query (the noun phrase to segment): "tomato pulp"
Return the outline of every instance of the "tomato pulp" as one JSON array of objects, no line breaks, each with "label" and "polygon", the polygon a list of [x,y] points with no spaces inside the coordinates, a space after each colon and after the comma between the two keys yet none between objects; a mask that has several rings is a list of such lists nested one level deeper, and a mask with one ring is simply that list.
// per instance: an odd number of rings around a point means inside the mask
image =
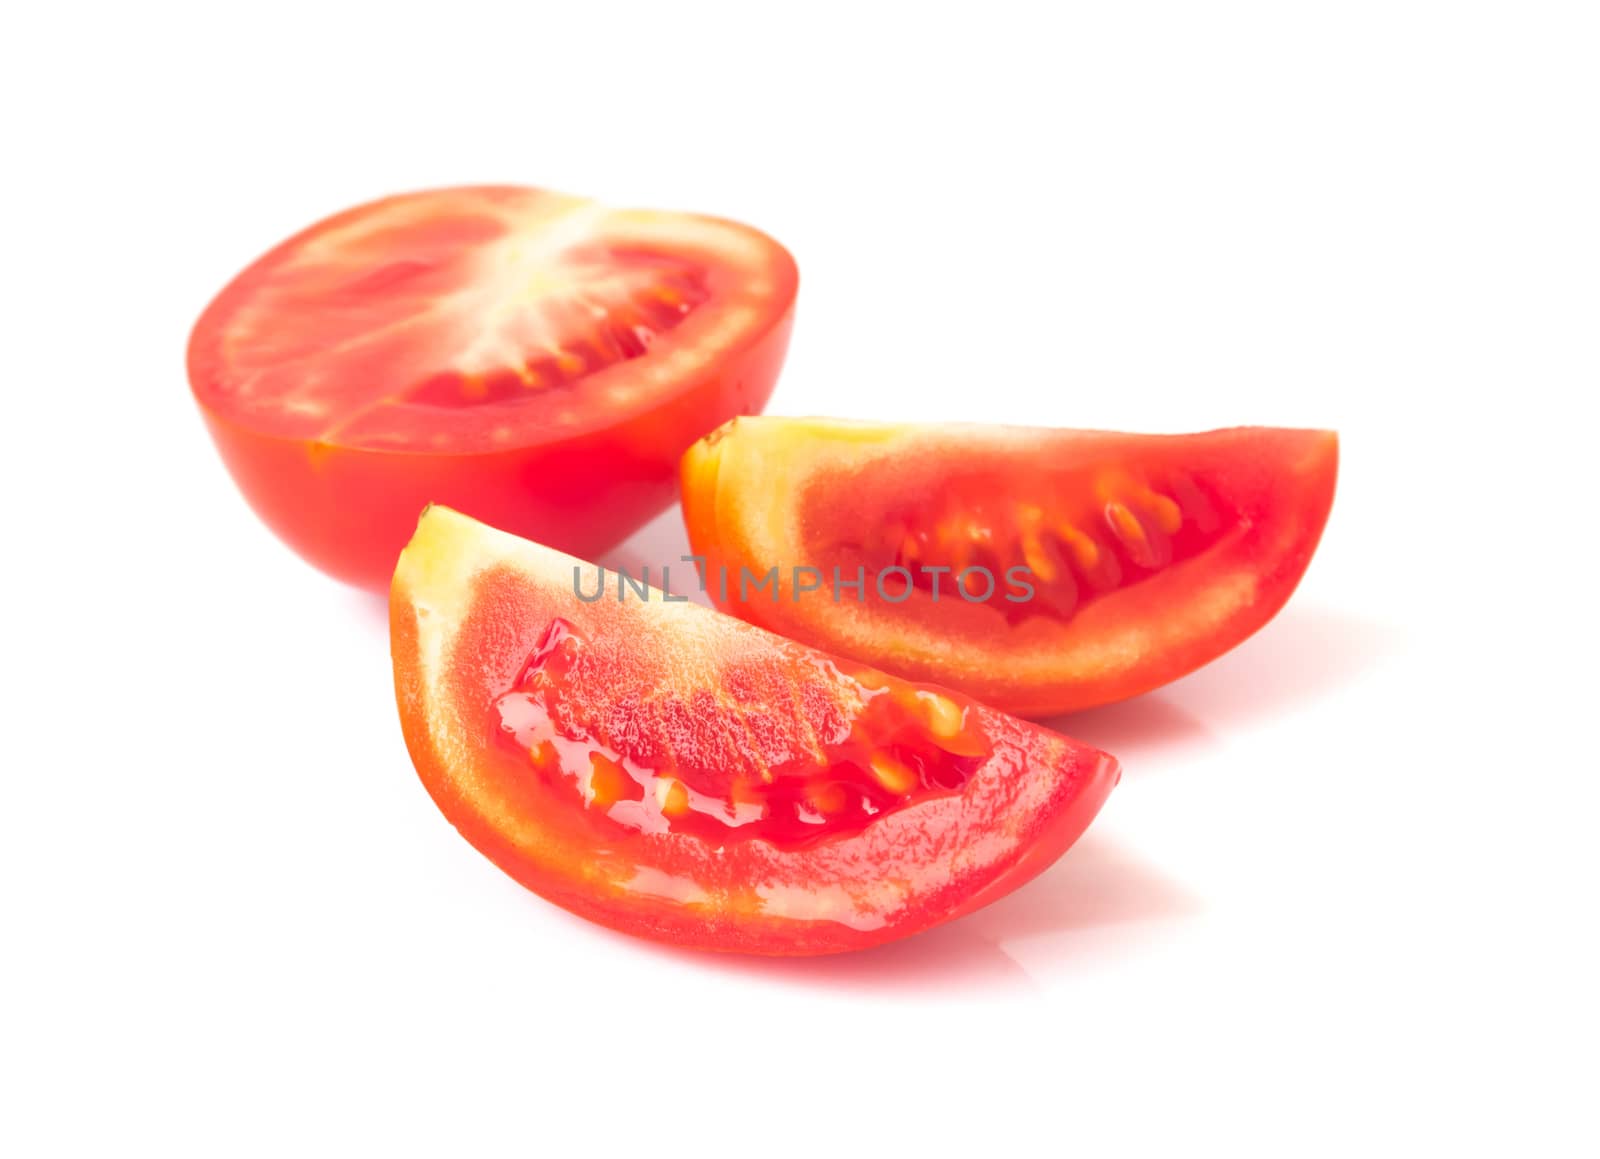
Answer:
[{"label": "tomato pulp", "polygon": [[815,651],[699,605],[626,590],[589,603],[576,592],[581,562],[433,506],[400,557],[390,600],[397,701],[409,752],[430,795],[467,839],[516,880],[577,914],[630,933],[698,948],[769,954],[816,954],[861,948],[910,934],[967,912],[1020,885],[1054,861],[1082,832],[1116,781],[1117,765],[1101,752],[938,687],[905,681]]},{"label": "tomato pulp", "polygon": [[191,336],[187,363],[192,390],[221,454],[248,501],[280,536],[313,564],[346,581],[382,590],[424,504],[443,501],[517,532],[583,555],[603,551],[671,502],[677,460],[689,443],[728,418],[760,410],[770,394],[786,349],[797,287],[795,262],[777,242],[749,227],[695,215],[612,209],[584,199],[527,188],[471,186],[385,198],[332,216],[280,244],[237,276],[204,311]]},{"label": "tomato pulp", "polygon": [[691,448],[682,464],[683,505],[691,542],[706,564],[709,591],[723,610],[803,642],[914,679],[946,684],[1022,716],[1043,716],[1106,703],[1155,688],[1213,659],[1257,630],[1283,606],[1308,566],[1331,508],[1337,468],[1337,437],[1326,431],[1241,428],[1178,437],[1009,427],[888,425],[815,419],[736,419]]}]

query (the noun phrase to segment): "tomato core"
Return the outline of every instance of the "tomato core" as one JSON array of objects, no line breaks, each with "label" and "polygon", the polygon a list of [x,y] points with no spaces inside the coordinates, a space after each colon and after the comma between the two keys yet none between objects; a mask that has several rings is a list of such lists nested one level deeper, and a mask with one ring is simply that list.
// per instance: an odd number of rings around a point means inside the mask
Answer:
[{"label": "tomato core", "polygon": [[573,673],[586,643],[567,621],[557,618],[545,630],[516,685],[494,703],[499,738],[545,784],[577,795],[586,806],[620,825],[647,833],[686,833],[717,841],[760,839],[786,850],[803,847],[828,837],[857,832],[875,819],[918,801],[958,792],[993,751],[973,712],[946,693],[821,658],[857,694],[858,706],[835,736],[820,739],[817,752],[773,766],[764,765],[748,746],[749,761],[739,768],[702,768],[670,760],[640,760],[626,737],[609,735],[586,701],[572,695]]},{"label": "tomato core", "polygon": [[538,291],[542,310],[571,335],[560,342],[540,342],[508,365],[499,365],[479,371],[454,369],[428,376],[403,397],[408,404],[452,409],[515,401],[536,392],[573,388],[593,375],[644,355],[659,337],[673,330],[711,296],[699,271],[643,255],[608,253],[583,256],[570,284]]}]

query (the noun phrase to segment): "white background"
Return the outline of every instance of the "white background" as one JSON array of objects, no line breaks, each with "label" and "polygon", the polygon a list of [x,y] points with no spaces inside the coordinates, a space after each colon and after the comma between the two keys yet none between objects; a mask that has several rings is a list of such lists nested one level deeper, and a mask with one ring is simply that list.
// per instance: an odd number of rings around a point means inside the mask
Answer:
[{"label": "white background", "polygon": [[[587,5],[511,6],[9,6],[3,20],[4,598],[0,1151],[13,1155],[782,1153],[1017,1154],[1594,1153],[1596,1068],[1595,405],[1600,379],[1600,39],[1593,5],[1447,3],[792,6]],[[803,269],[799,325],[771,411],[1180,431],[1243,423],[1338,427],[1345,440],[1340,494],[1320,553],[1288,611],[1235,653],[1160,693],[1061,725],[1122,756],[1126,776],[1091,832],[1040,881],[968,920],[875,953],[791,964],[668,952],[591,927],[522,891],[469,848],[437,814],[410,767],[394,716],[382,606],[309,570],[255,522],[217,460],[189,399],[181,361],[189,324],[223,281],[270,244],[326,212],[397,189],[495,179],[748,219],[786,242]],[[674,513],[636,551],[676,547]]]}]

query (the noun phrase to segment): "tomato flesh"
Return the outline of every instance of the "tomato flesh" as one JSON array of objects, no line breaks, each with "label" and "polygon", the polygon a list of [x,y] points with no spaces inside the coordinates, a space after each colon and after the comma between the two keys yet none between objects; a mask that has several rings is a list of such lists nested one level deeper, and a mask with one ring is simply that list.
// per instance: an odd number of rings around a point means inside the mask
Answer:
[{"label": "tomato flesh", "polygon": [[402,195],[347,210],[291,238],[248,267],[211,303],[197,324],[188,350],[190,382],[212,434],[248,500],[275,530],[313,563],[350,582],[383,588],[423,505],[447,501],[520,532],[586,554],[607,548],[671,502],[674,463],[688,443],[730,416],[759,410],[770,393],[785,351],[797,282],[793,261],[777,243],[748,227],[692,215],[611,209],[577,197],[514,187],[471,187]]},{"label": "tomato flesh", "polygon": [[[683,501],[691,542],[717,580],[706,586],[720,608],[777,632],[910,678],[955,687],[1022,716],[1048,716],[1149,691],[1196,668],[1247,638],[1283,606],[1309,564],[1332,505],[1338,442],[1330,432],[1243,428],[1181,437],[1002,427],[886,425],[825,419],[737,419],[690,449],[681,465]],[[777,581],[764,599],[721,576],[765,575],[775,568]],[[835,581],[803,589],[799,568]],[[860,577],[850,591],[838,586],[839,577]]]},{"label": "tomato flesh", "polygon": [[434,506],[401,556],[391,597],[392,636],[400,719],[418,772],[440,808],[471,843],[526,886],[578,914],[630,933],[700,948],[771,954],[827,953],[873,945],[949,920],[1015,888],[1052,863],[1082,832],[1117,779],[1116,763],[1098,750],[1002,714],[950,690],[900,679],[820,653],[697,605],[652,599],[584,602],[574,593],[575,560]]},{"label": "tomato flesh", "polygon": [[683,832],[718,841],[762,839],[784,849],[862,829],[874,819],[939,794],[958,792],[992,752],[975,716],[937,689],[886,681],[859,666],[826,660],[832,680],[853,687],[860,702],[816,738],[815,748],[768,762],[758,750],[741,759],[713,764],[680,761],[669,740],[681,734],[694,705],[671,699],[648,706],[622,728],[604,718],[591,720],[564,694],[580,679],[585,641],[566,619],[549,625],[516,687],[495,701],[502,736],[541,776],[577,795],[583,804],[639,832]]}]

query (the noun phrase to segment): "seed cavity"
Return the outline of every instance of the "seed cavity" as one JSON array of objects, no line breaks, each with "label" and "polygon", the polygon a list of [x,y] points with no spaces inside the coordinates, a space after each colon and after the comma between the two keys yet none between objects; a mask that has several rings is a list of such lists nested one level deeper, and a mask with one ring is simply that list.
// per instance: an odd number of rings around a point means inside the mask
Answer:
[{"label": "seed cavity", "polygon": [[914,694],[916,701],[921,707],[930,732],[935,739],[943,740],[955,737],[962,729],[965,718],[965,711],[948,697],[935,692],[919,691]]},{"label": "seed cavity", "polygon": [[890,793],[902,796],[909,794],[917,785],[917,775],[905,764],[886,753],[874,753],[869,759],[869,769],[880,785]]},{"label": "seed cavity", "polygon": [[659,809],[665,817],[680,817],[689,810],[689,794],[682,782],[670,776],[663,775],[656,778],[655,795]]},{"label": "seed cavity", "polygon": [[633,782],[619,763],[599,752],[590,752],[589,757],[591,764],[586,796],[591,805],[605,809],[623,799]]},{"label": "seed cavity", "polygon": [[[698,768],[668,748],[652,747],[648,758],[639,757],[637,743],[607,733],[603,722],[589,719],[589,700],[568,686],[587,645],[569,623],[554,619],[529,657],[515,686],[495,702],[500,734],[523,758],[530,780],[555,792],[570,792],[606,821],[651,834],[690,832],[720,841],[760,839],[788,849],[851,832],[929,795],[959,792],[991,753],[980,710],[950,693],[894,679],[872,670],[830,662],[830,672],[860,707],[848,719],[848,729],[774,763],[753,756],[734,767]],[[759,733],[768,707],[710,694],[670,712],[666,718],[688,720],[726,712],[724,726],[736,732]]]},{"label": "seed cavity", "polygon": [[[1225,521],[1217,505],[1191,476],[1178,472],[1147,478],[1120,469],[1097,477],[1077,478],[1063,485],[1054,500],[1021,502],[995,513],[991,500],[966,505],[953,493],[940,496],[935,506],[903,511],[886,523],[879,549],[868,549],[882,561],[878,570],[894,565],[910,570],[915,586],[945,598],[962,594],[976,602],[999,606],[1011,623],[1039,615],[1068,620],[1092,600],[1146,579],[1201,552],[1214,543]],[[1005,606],[995,602],[1008,568],[1026,567],[1033,595],[1024,602]],[[950,581],[941,586],[924,569],[948,567]],[[994,578],[994,589],[984,596],[990,585],[974,568],[986,569]]]}]

